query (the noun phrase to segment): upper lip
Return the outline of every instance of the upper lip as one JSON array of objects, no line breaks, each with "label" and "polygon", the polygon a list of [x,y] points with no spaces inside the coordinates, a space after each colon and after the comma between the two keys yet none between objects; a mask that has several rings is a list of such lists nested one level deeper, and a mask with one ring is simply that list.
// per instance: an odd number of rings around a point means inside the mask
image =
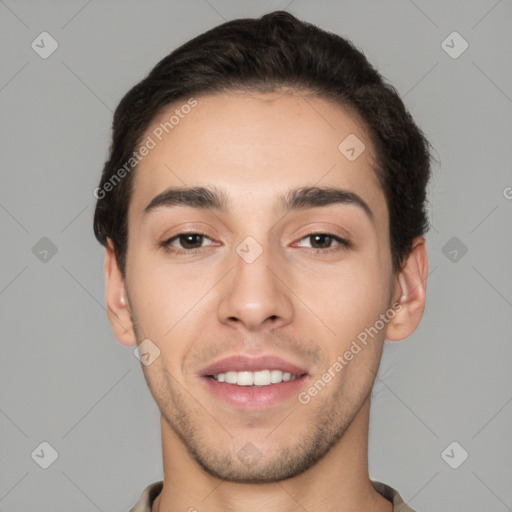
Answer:
[{"label": "upper lip", "polygon": [[271,355],[252,357],[239,354],[223,358],[211,364],[202,370],[201,374],[205,376],[211,376],[230,371],[249,371],[254,372],[264,370],[279,370],[299,376],[308,373],[306,369],[285,360],[279,357]]}]

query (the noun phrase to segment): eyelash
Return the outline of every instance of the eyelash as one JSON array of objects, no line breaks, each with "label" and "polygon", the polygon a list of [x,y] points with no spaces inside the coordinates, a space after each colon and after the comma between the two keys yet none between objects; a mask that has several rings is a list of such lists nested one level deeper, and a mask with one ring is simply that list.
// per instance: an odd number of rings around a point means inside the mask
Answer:
[{"label": "eyelash", "polygon": [[[326,249],[312,248],[306,248],[315,254],[328,254],[351,248],[352,244],[348,239],[342,238],[333,234],[325,232],[314,232],[306,235],[299,240],[300,241],[316,235],[322,235],[330,237],[339,244],[338,246],[330,247]],[[170,243],[180,238],[180,236],[192,235],[196,235],[210,239],[212,238],[203,233],[197,232],[181,232],[161,243],[161,246],[168,252],[175,255],[193,255],[205,247],[201,247],[192,249],[184,249],[174,248]]]}]

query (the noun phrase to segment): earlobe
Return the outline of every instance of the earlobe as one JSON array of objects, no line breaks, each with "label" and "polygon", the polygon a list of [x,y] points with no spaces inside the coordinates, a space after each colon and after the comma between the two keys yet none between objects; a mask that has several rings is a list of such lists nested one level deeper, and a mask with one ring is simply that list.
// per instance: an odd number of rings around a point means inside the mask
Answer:
[{"label": "earlobe", "polygon": [[126,295],[125,282],[118,266],[112,241],[108,238],[107,242],[105,262],[106,296],[107,312],[114,334],[120,343],[124,345],[136,345],[136,338],[131,313],[125,297]]},{"label": "earlobe", "polygon": [[428,264],[425,241],[424,237],[419,237],[414,241],[412,249],[402,267],[396,277],[395,286],[394,303],[399,303],[399,307],[396,308],[396,313],[392,320],[388,324],[386,332],[386,339],[392,341],[399,341],[404,339],[411,335],[417,328],[424,312],[426,297],[426,283],[428,272]]}]

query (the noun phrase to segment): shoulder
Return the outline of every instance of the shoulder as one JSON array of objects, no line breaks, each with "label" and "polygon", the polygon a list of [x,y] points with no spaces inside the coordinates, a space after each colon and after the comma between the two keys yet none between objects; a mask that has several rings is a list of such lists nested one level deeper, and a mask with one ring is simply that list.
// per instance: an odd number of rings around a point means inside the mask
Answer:
[{"label": "shoulder", "polygon": [[381,482],[376,481],[372,481],[372,484],[376,491],[384,497],[393,503],[393,512],[416,512],[406,504],[403,500],[399,493],[394,489],[388,485]]},{"label": "shoulder", "polygon": [[156,498],[160,493],[163,487],[163,481],[157,481],[147,486],[142,493],[140,497],[133,507],[131,508],[129,512],[151,512],[151,508],[153,503]]}]

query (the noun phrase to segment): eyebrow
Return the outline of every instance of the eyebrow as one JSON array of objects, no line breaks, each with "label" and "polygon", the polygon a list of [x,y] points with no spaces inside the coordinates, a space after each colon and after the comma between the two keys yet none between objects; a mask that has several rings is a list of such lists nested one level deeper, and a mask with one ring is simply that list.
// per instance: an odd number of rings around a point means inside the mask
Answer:
[{"label": "eyebrow", "polygon": [[[299,210],[336,204],[354,205],[362,209],[373,223],[374,219],[373,212],[365,201],[357,194],[347,190],[334,187],[319,187],[315,186],[292,189],[278,199],[281,209],[285,211]],[[154,197],[144,210],[145,215],[161,207],[186,206],[202,209],[211,209],[226,212],[230,210],[230,203],[228,195],[221,189],[217,187],[192,186],[188,187],[169,188]]]}]

